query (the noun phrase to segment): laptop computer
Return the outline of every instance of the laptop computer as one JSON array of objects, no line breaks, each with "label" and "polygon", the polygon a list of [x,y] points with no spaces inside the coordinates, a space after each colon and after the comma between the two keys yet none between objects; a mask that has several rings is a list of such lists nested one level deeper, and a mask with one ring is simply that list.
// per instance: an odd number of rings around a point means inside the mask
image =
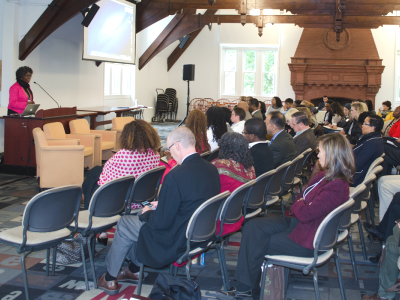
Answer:
[{"label": "laptop computer", "polygon": [[41,104],[27,104],[26,108],[25,109],[22,113],[22,114],[20,115],[25,116],[35,115],[35,114],[38,109],[40,105]]}]

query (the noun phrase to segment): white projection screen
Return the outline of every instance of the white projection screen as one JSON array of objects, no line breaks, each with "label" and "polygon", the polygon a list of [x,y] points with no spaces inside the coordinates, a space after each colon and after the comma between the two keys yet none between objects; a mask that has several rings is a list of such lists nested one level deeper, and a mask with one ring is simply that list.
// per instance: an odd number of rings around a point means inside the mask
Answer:
[{"label": "white projection screen", "polygon": [[122,0],[101,0],[96,3],[100,8],[90,24],[88,28],[84,27],[83,59],[106,62],[112,62],[128,64],[135,64],[135,54],[136,30],[135,26],[136,18],[136,5],[132,3]]}]

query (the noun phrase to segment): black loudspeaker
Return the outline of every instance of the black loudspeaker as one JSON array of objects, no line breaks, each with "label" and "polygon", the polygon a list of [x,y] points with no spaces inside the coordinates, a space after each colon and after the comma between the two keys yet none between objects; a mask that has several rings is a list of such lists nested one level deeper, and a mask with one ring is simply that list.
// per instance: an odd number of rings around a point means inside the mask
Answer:
[{"label": "black loudspeaker", "polygon": [[183,65],[183,80],[186,81],[194,81],[195,79],[195,65],[191,64],[187,65]]},{"label": "black loudspeaker", "polygon": [[81,24],[86,27],[88,27],[91,22],[96,14],[100,7],[98,5],[94,4],[93,4],[90,9],[89,11],[85,10],[86,16],[84,13],[84,19]]}]

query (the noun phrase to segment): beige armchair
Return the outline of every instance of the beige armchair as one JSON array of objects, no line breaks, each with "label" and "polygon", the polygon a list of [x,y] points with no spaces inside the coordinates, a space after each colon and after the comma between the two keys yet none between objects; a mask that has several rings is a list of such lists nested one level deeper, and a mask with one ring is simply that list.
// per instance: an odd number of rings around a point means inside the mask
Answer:
[{"label": "beige armchair", "polygon": [[58,122],[50,123],[44,125],[43,130],[48,141],[61,141],[67,139],[73,139],[77,140],[79,144],[84,146],[84,167],[89,169],[93,168],[94,164],[94,147],[95,135],[79,134],[66,134],[62,123]]},{"label": "beige armchair", "polygon": [[113,152],[111,152],[115,149],[116,143],[116,132],[114,131],[94,130],[90,130],[89,124],[86,119],[80,119],[78,120],[73,120],[69,122],[70,130],[72,134],[95,134],[96,138],[95,137],[94,156],[94,165],[96,166],[102,164],[102,160],[107,160],[113,156]]},{"label": "beige armchair", "polygon": [[47,141],[44,132],[39,128],[34,128],[33,133],[35,145],[37,170],[37,176],[40,180],[40,188],[50,188],[68,185],[82,185],[84,177],[84,145],[77,145],[78,141],[73,139],[55,140]]},{"label": "beige armchair", "polygon": [[114,117],[112,121],[112,127],[111,131],[115,131],[116,133],[116,145],[115,150],[117,150],[117,151],[121,149],[120,142],[119,142],[122,131],[123,130],[125,125],[135,120],[133,117]]}]

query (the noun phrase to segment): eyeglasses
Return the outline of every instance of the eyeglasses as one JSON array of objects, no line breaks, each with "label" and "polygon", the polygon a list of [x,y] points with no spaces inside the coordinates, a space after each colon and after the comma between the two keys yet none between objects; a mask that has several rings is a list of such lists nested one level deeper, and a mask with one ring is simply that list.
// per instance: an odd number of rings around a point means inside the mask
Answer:
[{"label": "eyeglasses", "polygon": [[168,152],[172,147],[173,146],[176,145],[174,144],[181,141],[177,141],[173,143],[171,144],[173,145],[171,145],[167,148]]},{"label": "eyeglasses", "polygon": [[370,126],[370,127],[374,127],[374,126],[368,123],[364,122],[363,125]]}]

